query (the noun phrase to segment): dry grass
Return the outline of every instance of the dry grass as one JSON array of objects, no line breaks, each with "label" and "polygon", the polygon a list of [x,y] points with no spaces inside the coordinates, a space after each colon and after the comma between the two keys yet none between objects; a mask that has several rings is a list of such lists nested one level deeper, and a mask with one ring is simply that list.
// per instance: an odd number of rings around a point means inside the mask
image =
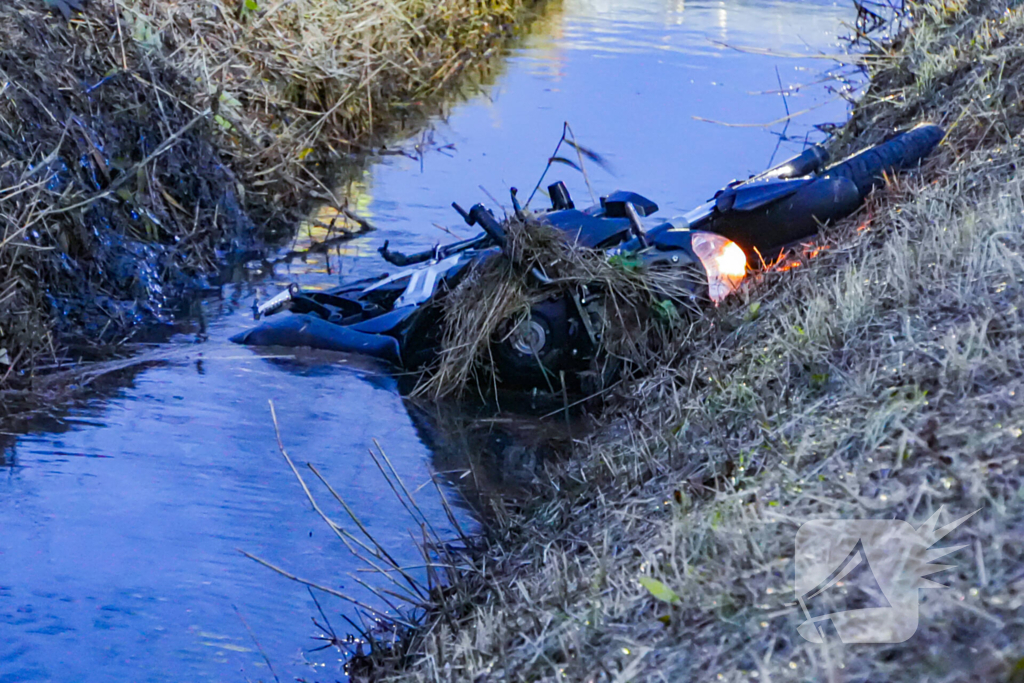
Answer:
[{"label": "dry grass", "polygon": [[490,59],[523,16],[527,0],[365,0],[351,1],[94,0],[68,23],[46,11],[40,0],[16,0],[0,5],[0,311],[0,386],[26,386],[36,372],[90,355],[105,355],[142,329],[171,320],[180,307],[206,288],[204,276],[258,255],[264,241],[293,232],[313,201],[328,201],[330,233],[360,230],[360,221],[347,211],[345,194],[328,186],[340,166],[354,164],[354,155],[405,126],[416,126],[430,109],[472,76],[485,78]]},{"label": "dry grass", "polygon": [[[601,349],[587,375],[605,375],[604,365],[621,368],[617,374],[629,376],[649,372],[657,363],[673,358],[689,337],[689,319],[680,313],[692,297],[691,289],[677,271],[645,270],[627,259],[609,260],[603,252],[568,243],[557,230],[528,218],[524,221],[511,217],[503,224],[508,237],[507,258],[491,258],[459,283],[443,301],[443,330],[438,359],[425,371],[414,393],[439,398],[458,396],[473,386],[483,396],[501,376],[493,357],[492,347],[514,331],[516,322],[528,315],[531,306],[545,300],[574,297],[586,286],[591,295],[580,298],[599,300],[600,312],[594,331],[601,340]],[[680,307],[657,305],[678,300]],[[556,376],[549,378],[556,388],[562,380]],[[542,284],[534,273],[539,273],[549,281]]]},{"label": "dry grass", "polygon": [[0,89],[0,321],[0,347],[6,350],[7,362],[0,366],[0,386],[64,359],[68,343],[109,343],[119,341],[140,324],[166,321],[184,293],[202,289],[201,274],[214,268],[215,249],[235,240],[240,243],[255,230],[241,206],[237,178],[224,166],[208,134],[205,115],[173,92],[188,94],[190,88],[173,71],[126,48],[121,54],[115,21],[88,14],[77,21],[72,30],[34,4],[17,2],[0,7]]},{"label": "dry grass", "polygon": [[[816,258],[767,273],[706,321],[701,344],[687,358],[631,383],[617,407],[614,424],[554,470],[521,509],[493,528],[489,547],[458,583],[472,609],[433,620],[414,645],[418,660],[389,681],[617,681],[638,680],[1019,681],[1024,665],[1024,446],[1024,194],[1020,88],[1024,83],[1024,10],[999,2],[966,4],[930,1],[911,5],[917,23],[873,66],[872,84],[840,140],[851,147],[875,141],[893,124],[929,120],[945,125],[951,133],[922,172],[896,179],[857,216],[830,230]],[[891,645],[813,645],[796,634],[803,615],[793,602],[793,544],[797,527],[809,518],[925,519],[944,504],[944,522],[981,509],[950,541],[968,546],[951,557],[956,568],[939,575],[951,588],[922,591],[920,630],[910,641]],[[637,583],[644,576],[660,580],[679,597],[674,605],[659,601]]]},{"label": "dry grass", "polygon": [[460,76],[484,65],[514,31],[530,0],[354,0],[346,2],[315,0],[263,0],[244,2],[197,0],[115,0],[133,37],[145,48],[162,55],[172,66],[194,79],[196,87],[214,102],[223,150],[230,155],[234,167],[253,177],[252,190],[266,194],[271,203],[291,204],[308,197],[310,181],[331,200],[331,190],[316,179],[320,166],[338,163],[399,128],[421,122],[425,105],[464,83]]}]

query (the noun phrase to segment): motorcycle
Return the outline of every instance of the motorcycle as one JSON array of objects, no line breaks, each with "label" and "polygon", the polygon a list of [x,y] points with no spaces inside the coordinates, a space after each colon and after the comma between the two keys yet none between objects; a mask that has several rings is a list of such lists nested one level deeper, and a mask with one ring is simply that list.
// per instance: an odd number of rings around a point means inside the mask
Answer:
[{"label": "motorcycle", "polygon": [[[762,263],[792,244],[814,236],[821,226],[851,215],[888,174],[918,165],[944,137],[944,130],[932,124],[923,124],[830,166],[826,149],[817,145],[759,175],[729,183],[706,202],[683,216],[647,229],[644,220],[659,211],[657,203],[635,192],[617,191],[601,198],[599,204],[578,210],[562,181],[548,186],[552,207],[529,217],[554,230],[568,243],[604,252],[609,257],[626,257],[643,268],[679,274],[675,300],[682,291],[690,303],[717,304],[737,289],[751,264]],[[410,256],[390,250],[387,241],[379,250],[384,260],[403,269],[394,274],[353,282],[328,291],[304,291],[293,285],[269,300],[252,304],[257,321],[286,309],[292,312],[232,337],[232,342],[257,346],[305,347],[370,355],[407,370],[419,370],[436,357],[442,340],[444,297],[490,259],[509,257],[506,227],[481,203],[467,210],[452,204],[468,225],[481,227],[482,234]],[[552,375],[575,376],[591,367],[601,345],[599,306],[602,293],[583,286],[570,293],[561,292],[533,305],[527,317],[511,322],[509,331],[494,341],[492,357],[505,384],[535,385]],[[541,289],[549,278],[535,266],[530,274]],[[516,217],[527,220],[513,187],[511,194]]]}]

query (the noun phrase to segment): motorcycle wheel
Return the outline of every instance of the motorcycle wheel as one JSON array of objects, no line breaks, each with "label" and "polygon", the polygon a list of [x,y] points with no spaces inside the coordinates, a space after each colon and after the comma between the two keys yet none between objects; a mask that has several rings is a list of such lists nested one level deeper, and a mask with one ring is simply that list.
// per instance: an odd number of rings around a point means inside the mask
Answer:
[{"label": "motorcycle wheel", "polygon": [[494,345],[495,361],[503,383],[515,385],[531,385],[547,387],[549,383],[558,388],[559,383],[559,370],[567,370],[567,362],[571,357],[572,336],[567,304],[563,297],[552,301],[540,302],[532,307],[529,316],[519,321],[510,321],[500,341]]}]

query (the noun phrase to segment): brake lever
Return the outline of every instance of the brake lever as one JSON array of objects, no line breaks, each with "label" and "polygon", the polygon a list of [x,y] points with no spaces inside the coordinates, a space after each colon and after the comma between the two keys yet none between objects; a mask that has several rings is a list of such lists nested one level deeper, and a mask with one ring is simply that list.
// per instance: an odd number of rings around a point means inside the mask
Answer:
[{"label": "brake lever", "polygon": [[521,221],[525,221],[525,218],[522,207],[519,202],[517,196],[518,191],[516,187],[511,187],[510,190],[511,200],[516,218]]}]

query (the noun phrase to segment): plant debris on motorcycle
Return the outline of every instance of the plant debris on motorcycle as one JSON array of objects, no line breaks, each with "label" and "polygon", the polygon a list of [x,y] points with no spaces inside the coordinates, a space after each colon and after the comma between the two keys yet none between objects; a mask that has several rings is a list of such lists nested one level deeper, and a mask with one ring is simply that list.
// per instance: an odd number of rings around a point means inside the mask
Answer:
[{"label": "plant debris on motorcycle", "polygon": [[[602,251],[566,241],[560,231],[529,216],[511,217],[504,223],[508,238],[506,258],[493,258],[462,281],[443,299],[443,330],[437,360],[428,366],[416,392],[438,396],[457,394],[471,387],[486,391],[490,384],[511,380],[537,384],[540,388],[559,392],[567,382],[572,390],[595,391],[626,363],[640,368],[682,344],[690,328],[687,312],[698,312],[703,301],[698,293],[706,277],[694,267],[682,273],[673,270],[645,268],[639,261],[628,256],[610,258]],[[564,309],[577,304],[583,308],[598,348],[584,350],[572,345],[537,339],[537,335],[558,335],[556,319],[565,316]],[[588,330],[567,330],[568,341],[583,338]],[[591,359],[582,367],[572,361],[586,353]],[[567,377],[566,366],[578,368],[577,377]],[[540,271],[547,282],[538,281],[536,271]],[[519,377],[504,376],[518,371]]]}]

